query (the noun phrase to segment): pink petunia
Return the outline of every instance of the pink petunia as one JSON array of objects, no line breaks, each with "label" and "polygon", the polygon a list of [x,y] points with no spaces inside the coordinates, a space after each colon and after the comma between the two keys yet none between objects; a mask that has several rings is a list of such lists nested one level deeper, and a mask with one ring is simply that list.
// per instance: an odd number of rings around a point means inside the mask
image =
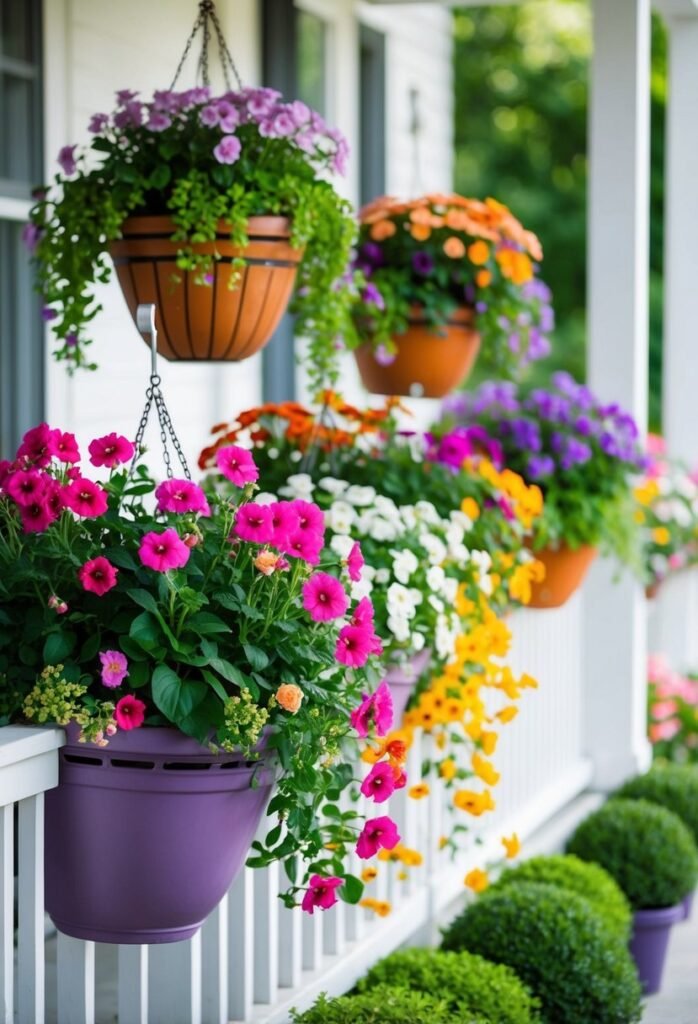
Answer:
[{"label": "pink petunia", "polygon": [[305,561],[312,565],[318,565],[320,558],[320,554],[322,550],[322,543],[316,536],[305,531],[298,530],[290,536],[286,542],[282,542],[281,550],[288,555]]},{"label": "pink petunia", "polygon": [[318,538],[321,544],[324,544],[325,525],[323,511],[314,503],[305,501],[301,499],[297,499],[291,502],[292,507],[298,516],[298,530],[303,533],[307,533]]},{"label": "pink petunia", "polygon": [[128,662],[126,657],[121,651],[107,650],[99,653],[99,655],[102,667],[101,672],[101,678],[104,686],[110,688],[117,688],[128,674]]},{"label": "pink petunia", "polygon": [[47,490],[47,477],[34,469],[18,470],[7,477],[4,488],[8,495],[20,506],[30,506],[42,503]]},{"label": "pink petunia", "polygon": [[392,727],[394,715],[392,695],[387,684],[384,680],[372,695],[364,695],[362,702],[350,715],[351,724],[361,738],[365,738],[373,725],[377,736],[385,736]]},{"label": "pink petunia", "polygon": [[57,430],[53,432],[53,450],[54,454],[61,462],[68,463],[75,463],[80,461],[80,453],[74,433],[64,432]]},{"label": "pink petunia", "polygon": [[366,820],[363,830],[357,840],[356,849],[357,856],[362,859],[368,859],[376,855],[380,849],[392,850],[400,841],[400,836],[396,824],[387,815]]},{"label": "pink petunia", "polygon": [[338,902],[337,889],[344,884],[343,879],[333,876],[324,877],[316,874],[310,877],[309,887],[304,896],[301,904],[304,911],[312,915],[316,908],[324,910],[329,909]]},{"label": "pink petunia", "polygon": [[343,627],[340,631],[335,650],[335,656],[337,661],[349,667],[357,668],[365,665],[373,650],[374,635],[372,630],[350,624]]},{"label": "pink petunia", "polygon": [[141,563],[145,566],[159,572],[167,572],[171,570],[181,568],[188,562],[190,555],[190,549],[181,539],[175,529],[168,528],[161,532],[151,531],[142,538],[138,552]]},{"label": "pink petunia", "polygon": [[343,586],[336,578],[327,573],[319,572],[312,575],[304,584],[302,589],[303,597],[303,606],[313,620],[317,622],[334,620],[344,615],[349,605],[349,599]]},{"label": "pink petunia", "polygon": [[99,556],[84,563],[77,573],[84,590],[102,596],[114,587],[117,583],[118,569],[114,566],[103,556]]},{"label": "pink petunia", "polygon": [[158,504],[158,511],[182,514],[190,512],[198,513],[204,516],[210,516],[211,511],[205,495],[202,489],[191,481],[186,479],[168,479],[157,486],[155,494]]},{"label": "pink petunia", "polygon": [[36,533],[43,532],[56,520],[57,516],[50,506],[45,500],[27,505],[20,506],[20,515],[24,533]]},{"label": "pink petunia", "polygon": [[119,728],[126,731],[141,727],[145,718],[146,705],[140,700],[132,695],[126,695],[117,702],[114,713],[114,717]]},{"label": "pink petunia", "polygon": [[214,147],[213,152],[214,157],[219,163],[228,165],[235,163],[239,158],[241,151],[241,143],[239,138],[231,134],[223,136],[220,142]]},{"label": "pink petunia", "polygon": [[368,798],[372,799],[377,803],[385,802],[391,796],[397,787],[396,783],[401,773],[400,769],[396,769],[388,762],[378,762],[372,766],[371,770],[360,786],[361,793]]},{"label": "pink petunia", "polygon": [[79,477],[62,490],[62,499],[66,507],[72,510],[75,514],[85,518],[92,518],[100,516],[106,512],[108,506],[107,495],[103,488],[95,482],[83,477]]},{"label": "pink petunia", "polygon": [[299,517],[291,502],[287,501],[272,502],[269,506],[272,518],[273,536],[272,543],[279,548],[288,543],[290,536],[299,530]]},{"label": "pink petunia", "polygon": [[358,582],[361,580],[362,572],[365,563],[359,542],[355,542],[350,551],[346,561],[347,571],[352,582]]},{"label": "pink petunia", "polygon": [[218,449],[216,455],[217,467],[223,475],[236,486],[241,488],[250,483],[255,483],[259,477],[259,471],[250,452],[238,446],[233,445]]},{"label": "pink petunia", "polygon": [[352,624],[357,626],[366,627],[372,627],[374,620],[374,609],[370,598],[364,597],[359,601],[354,609],[352,616]]},{"label": "pink petunia", "polygon": [[680,723],[678,719],[672,718],[664,721],[651,724],[649,728],[649,737],[652,743],[656,743],[662,740],[670,740],[680,731]]},{"label": "pink petunia", "polygon": [[667,699],[665,700],[656,702],[651,708],[652,717],[656,720],[660,720],[672,717],[677,713],[678,705],[676,701],[671,699]]},{"label": "pink petunia", "polygon": [[25,459],[34,466],[41,468],[48,465],[53,455],[54,432],[49,427],[47,423],[43,423],[25,432],[16,456],[18,460]]},{"label": "pink petunia", "polygon": [[252,502],[239,507],[236,514],[234,529],[235,534],[243,540],[255,543],[263,544],[270,543],[273,537],[273,528],[271,512],[269,506],[262,505]]},{"label": "pink petunia", "polygon": [[135,446],[123,436],[113,432],[109,434],[91,441],[88,447],[90,455],[90,462],[97,467],[106,467],[111,469],[118,465],[128,462],[132,459],[135,452]]}]

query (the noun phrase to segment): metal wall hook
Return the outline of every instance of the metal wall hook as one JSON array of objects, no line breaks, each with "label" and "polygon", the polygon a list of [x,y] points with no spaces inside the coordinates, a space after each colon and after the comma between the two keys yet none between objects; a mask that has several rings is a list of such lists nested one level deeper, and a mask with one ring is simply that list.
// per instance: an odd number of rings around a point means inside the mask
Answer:
[{"label": "metal wall hook", "polygon": [[155,323],[156,305],[151,303],[138,304],[136,312],[136,324],[137,328],[147,342],[149,342],[151,350],[151,378],[159,376],[157,370],[157,331]]}]

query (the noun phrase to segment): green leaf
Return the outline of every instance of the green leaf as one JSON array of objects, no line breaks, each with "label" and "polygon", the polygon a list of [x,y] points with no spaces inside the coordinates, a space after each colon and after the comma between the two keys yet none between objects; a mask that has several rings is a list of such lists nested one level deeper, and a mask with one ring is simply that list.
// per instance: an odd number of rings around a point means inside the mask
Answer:
[{"label": "green leaf", "polygon": [[361,898],[364,890],[364,884],[358,877],[351,875],[346,875],[344,879],[344,883],[338,890],[338,894],[343,901],[350,904],[357,904]]},{"label": "green leaf", "polygon": [[128,668],[128,684],[135,689],[141,688],[149,683],[151,675],[151,668],[147,661],[140,661],[130,660]]},{"label": "green leaf", "polygon": [[76,643],[76,637],[74,633],[67,631],[59,631],[48,635],[44,644],[43,651],[43,659],[45,664],[50,665],[62,664],[74,648]]},{"label": "green leaf", "polygon": [[231,633],[230,626],[214,613],[205,611],[194,614],[187,622],[187,628],[192,630],[201,635],[221,633]]},{"label": "green leaf", "polygon": [[101,638],[99,632],[95,632],[82,644],[78,658],[79,662],[86,662],[95,659],[99,651],[101,643]]},{"label": "green leaf", "polygon": [[181,680],[173,670],[167,665],[158,665],[152,674],[152,688],[153,700],[160,711],[171,721],[178,724],[189,715],[204,698],[207,692],[206,685],[200,681]]},{"label": "green leaf", "polygon": [[129,632],[129,636],[145,650],[150,650],[162,642],[162,634],[159,626],[157,622],[149,612],[143,612],[133,620]]},{"label": "green leaf", "polygon": [[138,605],[147,611],[151,612],[157,617],[159,617],[159,610],[157,602],[153,596],[149,591],[138,588],[127,590],[128,596]]},{"label": "green leaf", "polygon": [[244,651],[250,665],[257,671],[263,671],[269,663],[269,656],[260,648],[250,644],[243,644]]},{"label": "green leaf", "polygon": [[227,701],[228,695],[224,687],[218,678],[212,673],[204,669],[202,674],[206,682],[215,692],[223,702]]},{"label": "green leaf", "polygon": [[149,178],[149,184],[152,189],[161,190],[165,188],[171,179],[171,171],[169,165],[165,164],[161,164],[154,169]]}]

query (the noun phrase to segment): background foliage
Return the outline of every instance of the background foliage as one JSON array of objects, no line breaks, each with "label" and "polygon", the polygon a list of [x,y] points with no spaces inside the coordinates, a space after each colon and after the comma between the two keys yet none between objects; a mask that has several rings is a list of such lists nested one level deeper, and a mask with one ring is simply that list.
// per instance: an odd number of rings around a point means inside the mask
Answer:
[{"label": "background foliage", "polygon": [[[533,377],[544,380],[552,369],[563,368],[584,379],[585,338],[586,182],[587,176],[586,130],[589,66],[591,51],[591,14],[588,0],[538,0],[517,6],[462,8],[454,12],[456,116],[456,192],[477,196],[493,195],[509,205],[517,217],[541,238],[545,253],[542,276],[552,288],[558,323],[552,356],[534,367]],[[654,16],[652,34],[652,77],[650,314],[651,352],[650,425],[656,430],[660,419],[661,370],[664,118],[666,91],[666,36],[662,21]]]}]

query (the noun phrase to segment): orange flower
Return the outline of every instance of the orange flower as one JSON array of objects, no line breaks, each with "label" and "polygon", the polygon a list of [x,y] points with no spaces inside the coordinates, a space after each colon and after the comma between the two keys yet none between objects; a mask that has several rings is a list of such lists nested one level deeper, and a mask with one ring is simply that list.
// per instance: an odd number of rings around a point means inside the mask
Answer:
[{"label": "orange flower", "polygon": [[269,576],[273,573],[280,559],[280,555],[268,550],[263,550],[256,557],[253,563],[256,569],[264,575]]},{"label": "orange flower", "polygon": [[486,790],[481,793],[469,790],[458,790],[454,795],[454,804],[458,809],[463,810],[472,815],[478,817],[484,813],[495,808],[495,803],[489,790]]},{"label": "orange flower", "polygon": [[508,705],[498,712],[495,717],[499,718],[502,723],[508,723],[516,717],[518,713],[518,708],[512,705]]},{"label": "orange flower", "polygon": [[428,796],[430,791],[428,784],[422,782],[414,785],[408,790],[408,796],[413,799],[418,800]]},{"label": "orange flower", "polygon": [[370,230],[370,235],[373,240],[378,241],[384,240],[394,235],[396,231],[396,227],[393,221],[382,219],[373,224]]},{"label": "orange flower", "polygon": [[470,245],[467,251],[468,257],[473,264],[477,266],[483,266],[488,260],[490,253],[489,246],[483,240],[478,240]]},{"label": "orange flower", "polygon": [[385,917],[389,915],[391,911],[391,904],[386,901],[382,901],[366,898],[360,901],[359,905],[363,908],[368,909],[376,913],[378,916]]},{"label": "orange flower", "polygon": [[363,869],[361,876],[361,880],[366,884],[372,882],[378,876],[378,869],[372,866],[368,866]]},{"label": "orange flower", "polygon": [[409,218],[412,224],[417,224],[431,226],[434,218],[432,212],[428,207],[421,206],[412,209],[409,215]]},{"label": "orange flower", "polygon": [[512,859],[517,856],[521,849],[521,843],[516,833],[513,833],[510,838],[502,837],[501,842],[505,849],[507,859]]},{"label": "orange flower", "polygon": [[300,708],[304,694],[300,687],[295,684],[281,684],[276,692],[276,699],[279,705],[285,710],[293,714],[297,713]]},{"label": "orange flower", "polygon": [[489,880],[487,872],[477,868],[475,868],[466,875],[463,883],[474,892],[479,893],[483,892],[489,886]]},{"label": "orange flower", "polygon": [[533,278],[533,266],[530,258],[527,254],[511,248],[502,248],[497,251],[496,258],[503,275],[517,285],[522,285]]},{"label": "orange flower", "polygon": [[465,255],[466,249],[464,242],[456,236],[451,236],[443,243],[443,250],[448,257],[454,259],[460,259]]},{"label": "orange flower", "polygon": [[480,743],[484,754],[490,756],[494,753],[498,740],[498,733],[491,731],[482,731],[480,735]]},{"label": "orange flower", "polygon": [[480,514],[480,510],[477,501],[471,497],[467,497],[462,500],[460,508],[462,512],[472,520],[476,520]]},{"label": "orange flower", "polygon": [[466,212],[455,208],[451,208],[447,210],[444,218],[445,226],[453,230],[467,231],[471,222],[470,218]]},{"label": "orange flower", "polygon": [[490,271],[486,269],[480,269],[475,275],[475,282],[477,287],[484,288],[488,287],[491,283],[492,279],[492,275]]},{"label": "orange flower", "polygon": [[427,241],[431,235],[431,228],[427,225],[416,223],[418,224],[412,224],[410,228],[410,233],[416,241]]}]

